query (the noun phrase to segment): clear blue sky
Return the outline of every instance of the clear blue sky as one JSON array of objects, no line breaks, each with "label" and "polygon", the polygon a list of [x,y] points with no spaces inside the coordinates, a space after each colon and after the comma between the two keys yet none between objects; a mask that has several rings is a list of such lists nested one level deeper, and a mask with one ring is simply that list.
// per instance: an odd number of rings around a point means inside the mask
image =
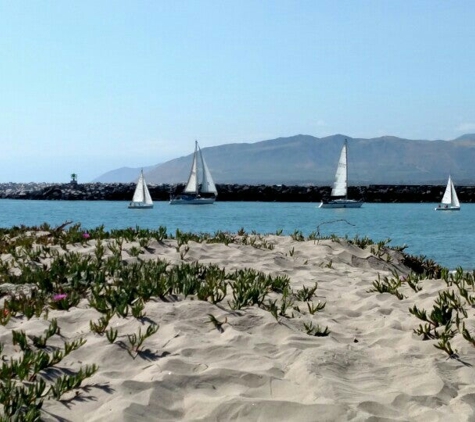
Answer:
[{"label": "clear blue sky", "polygon": [[355,137],[397,136],[412,139],[452,139],[475,130],[475,3],[471,1],[336,0],[142,1],[44,1],[0,0],[0,182],[67,182],[72,171],[79,174],[79,182],[86,182],[114,168],[152,165],[191,153],[197,138],[202,147],[238,142],[253,142],[304,133],[319,137],[340,133]]}]

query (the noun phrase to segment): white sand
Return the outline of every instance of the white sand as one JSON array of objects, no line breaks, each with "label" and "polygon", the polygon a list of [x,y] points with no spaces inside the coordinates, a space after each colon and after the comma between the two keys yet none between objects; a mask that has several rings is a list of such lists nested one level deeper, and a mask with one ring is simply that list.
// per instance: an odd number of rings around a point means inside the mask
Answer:
[{"label": "white sand", "polygon": [[[64,339],[85,338],[88,342],[57,366],[75,371],[82,365],[96,363],[99,371],[83,383],[78,395],[69,392],[61,402],[45,401],[43,417],[49,421],[231,421],[474,421],[475,414],[475,349],[459,335],[452,342],[461,359],[448,359],[446,354],[434,347],[435,340],[424,341],[412,332],[421,322],[407,311],[415,303],[421,308],[430,309],[439,290],[447,287],[444,281],[424,280],[419,294],[405,286],[401,290],[408,298],[401,300],[390,294],[368,293],[378,275],[390,276],[389,270],[397,268],[401,275],[409,271],[398,263],[396,253],[390,263],[354,246],[330,241],[295,242],[289,237],[266,236],[266,240],[275,244],[275,250],[257,249],[251,246],[189,243],[185,261],[217,264],[227,269],[252,268],[266,273],[289,275],[294,290],[319,283],[313,303],[326,302],[325,310],[309,315],[305,302],[299,304],[302,313],[295,312],[295,318],[274,318],[270,312],[254,307],[232,312],[225,301],[218,305],[191,299],[172,301],[151,300],[145,307],[147,320],[142,326],[142,330],[152,321],[160,325],[159,331],[144,342],[146,352],[133,359],[118,342],[127,343],[127,334],[136,333],[142,323],[131,317],[122,320],[114,316],[110,324],[120,332],[115,344],[110,344],[106,338],[90,331],[89,321],[98,319],[100,314],[84,302],[69,311],[50,311],[49,318],[57,318]],[[11,329],[21,329],[32,334],[41,334],[48,325],[46,320],[13,318],[6,327],[0,326],[0,342],[11,343]],[[181,261],[175,242],[170,240],[162,243],[154,242],[143,259],[165,259],[174,264]],[[304,332],[303,323],[311,321],[332,331],[328,337],[312,337]],[[208,313],[225,322],[222,334],[209,321]],[[475,325],[474,311],[469,309],[467,327]]]}]

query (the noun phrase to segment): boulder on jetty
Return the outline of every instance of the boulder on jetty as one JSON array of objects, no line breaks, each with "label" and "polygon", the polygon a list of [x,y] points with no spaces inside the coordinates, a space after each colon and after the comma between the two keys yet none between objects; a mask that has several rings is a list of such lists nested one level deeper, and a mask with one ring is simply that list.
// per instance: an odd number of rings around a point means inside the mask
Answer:
[{"label": "boulder on jetty", "polygon": [[[136,185],[132,183],[127,184],[121,183],[51,184],[11,184],[0,184],[0,198],[43,200],[118,200],[131,201]],[[318,202],[330,196],[331,186],[249,185],[227,184],[217,184],[219,201],[305,202]],[[429,185],[369,185],[367,186],[350,186],[348,196],[354,199],[362,199],[366,202],[399,203],[438,203],[444,194],[445,186]],[[169,199],[171,192],[179,192],[184,188],[184,184],[165,184],[155,185],[148,185],[153,201],[165,201]],[[456,188],[461,203],[470,203],[475,202],[475,186],[460,186]]]}]

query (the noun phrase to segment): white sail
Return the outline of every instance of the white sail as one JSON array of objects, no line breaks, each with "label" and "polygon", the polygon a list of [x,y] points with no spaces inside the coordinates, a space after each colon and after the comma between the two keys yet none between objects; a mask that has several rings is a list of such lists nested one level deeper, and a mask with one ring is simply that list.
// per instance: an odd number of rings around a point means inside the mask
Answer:
[{"label": "white sail", "polygon": [[460,207],[460,203],[456,192],[454,187],[453,183],[451,183],[452,199],[452,205],[455,207]]},{"label": "white sail", "polygon": [[216,195],[217,195],[217,190],[215,184],[213,180],[210,172],[205,161],[200,148],[198,146],[199,150],[200,158],[202,166],[201,183],[201,187],[200,192],[207,193],[212,193]]},{"label": "white sail", "polygon": [[347,196],[347,143],[346,141],[342,148],[337,168],[335,176],[335,181],[331,193],[331,197],[336,197]]},{"label": "white sail", "polygon": [[144,201],[143,179],[143,178],[142,172],[137,183],[135,191],[132,200],[132,202],[139,203],[143,203]]},{"label": "white sail", "polygon": [[143,170],[142,170],[136,186],[130,207],[134,208],[136,207],[145,206],[149,207],[149,208],[153,206],[153,201],[149,191],[143,174]]},{"label": "white sail", "polygon": [[145,204],[149,205],[153,204],[153,200],[152,199],[148,188],[144,178],[143,179],[143,183],[144,199]]},{"label": "white sail", "polygon": [[441,203],[444,204],[448,205],[451,204],[452,200],[451,177],[450,179],[450,175],[448,181],[442,200]]},{"label": "white sail", "polygon": [[187,184],[184,190],[185,193],[198,193],[198,185],[197,164],[197,152],[198,144],[196,140],[195,142],[195,151],[193,156],[193,160],[191,169]]},{"label": "white sail", "polygon": [[455,207],[459,207],[460,205],[451,177],[450,175],[449,177],[445,192],[442,199],[441,203],[444,205],[449,205]]}]

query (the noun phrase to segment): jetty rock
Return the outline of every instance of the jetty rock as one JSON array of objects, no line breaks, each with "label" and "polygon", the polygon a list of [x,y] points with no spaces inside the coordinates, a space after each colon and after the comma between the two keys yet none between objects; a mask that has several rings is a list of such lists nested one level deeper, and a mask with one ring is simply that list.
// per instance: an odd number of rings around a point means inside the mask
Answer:
[{"label": "jetty rock", "polygon": [[[25,184],[17,183],[5,183],[0,185],[0,199],[52,200],[107,200],[130,201],[135,189],[135,183],[96,183],[74,184],[70,183],[62,184],[32,183]],[[251,201],[274,202],[319,202],[330,195],[331,186],[324,186],[308,185],[304,186],[298,185],[291,186],[283,185],[217,184],[219,201]],[[445,185],[370,185],[366,186],[350,186],[348,194],[350,198],[361,199],[369,203],[438,203],[442,197],[445,189]],[[168,201],[171,193],[181,192],[185,184],[148,184],[149,190],[154,201]],[[461,203],[475,203],[475,186],[458,186],[456,189]]]}]

